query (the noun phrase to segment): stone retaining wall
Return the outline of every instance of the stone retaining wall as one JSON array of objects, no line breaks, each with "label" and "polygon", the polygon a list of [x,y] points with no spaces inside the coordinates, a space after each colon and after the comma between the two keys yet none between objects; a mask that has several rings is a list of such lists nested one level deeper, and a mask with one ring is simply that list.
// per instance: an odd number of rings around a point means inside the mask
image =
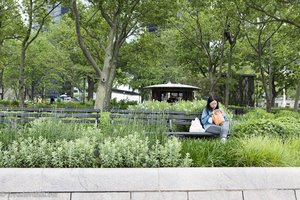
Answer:
[{"label": "stone retaining wall", "polygon": [[55,169],[47,168],[43,169],[11,168],[2,168],[0,171],[0,200],[25,200],[29,199],[58,200],[200,200],[264,200],[300,200],[300,168],[151,168],[97,169]]}]

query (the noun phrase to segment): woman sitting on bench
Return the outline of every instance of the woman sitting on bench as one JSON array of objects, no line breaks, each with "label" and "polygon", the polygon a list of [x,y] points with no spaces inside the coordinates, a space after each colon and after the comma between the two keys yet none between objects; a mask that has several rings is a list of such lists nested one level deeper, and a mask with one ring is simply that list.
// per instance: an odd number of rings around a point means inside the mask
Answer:
[{"label": "woman sitting on bench", "polygon": [[[222,141],[226,141],[229,129],[229,123],[225,113],[222,109],[219,108],[219,104],[218,102],[214,96],[210,96],[207,101],[207,104],[202,113],[201,117],[201,121],[203,125],[206,132],[208,132],[221,135],[220,136]],[[224,118],[224,122],[223,122],[220,124],[216,125],[216,124],[213,120],[213,114],[218,113],[219,111]]]}]

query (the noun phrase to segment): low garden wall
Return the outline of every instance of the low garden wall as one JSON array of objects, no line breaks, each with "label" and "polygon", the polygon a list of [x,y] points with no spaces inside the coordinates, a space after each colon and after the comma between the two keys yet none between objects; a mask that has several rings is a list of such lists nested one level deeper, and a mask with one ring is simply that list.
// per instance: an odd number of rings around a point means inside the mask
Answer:
[{"label": "low garden wall", "polygon": [[0,200],[24,199],[83,200],[138,200],[142,199],[149,200],[196,200],[200,199],[233,200],[263,200],[267,199],[278,200],[300,200],[300,168],[286,168],[109,168],[74,168],[70,169],[64,168],[4,168],[0,169]]}]

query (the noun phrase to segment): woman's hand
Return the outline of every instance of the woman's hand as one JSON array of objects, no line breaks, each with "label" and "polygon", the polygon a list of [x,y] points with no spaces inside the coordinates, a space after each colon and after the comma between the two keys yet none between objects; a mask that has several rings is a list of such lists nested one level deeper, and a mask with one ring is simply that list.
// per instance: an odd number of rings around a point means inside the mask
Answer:
[{"label": "woman's hand", "polygon": [[215,109],[214,111],[213,109],[213,114],[214,114],[222,111],[219,109]]}]

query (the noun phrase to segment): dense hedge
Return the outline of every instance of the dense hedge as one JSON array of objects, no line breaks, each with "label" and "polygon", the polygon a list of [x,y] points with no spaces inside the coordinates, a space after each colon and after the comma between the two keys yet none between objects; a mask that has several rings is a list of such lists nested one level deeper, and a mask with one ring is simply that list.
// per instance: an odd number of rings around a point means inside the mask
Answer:
[{"label": "dense hedge", "polygon": [[233,126],[232,131],[236,137],[255,136],[267,136],[272,137],[272,136],[284,138],[295,137],[300,137],[300,117],[299,113],[294,112],[290,111],[285,111],[279,112],[275,114],[269,113],[261,109],[256,109],[244,115],[243,119],[241,119]]}]

